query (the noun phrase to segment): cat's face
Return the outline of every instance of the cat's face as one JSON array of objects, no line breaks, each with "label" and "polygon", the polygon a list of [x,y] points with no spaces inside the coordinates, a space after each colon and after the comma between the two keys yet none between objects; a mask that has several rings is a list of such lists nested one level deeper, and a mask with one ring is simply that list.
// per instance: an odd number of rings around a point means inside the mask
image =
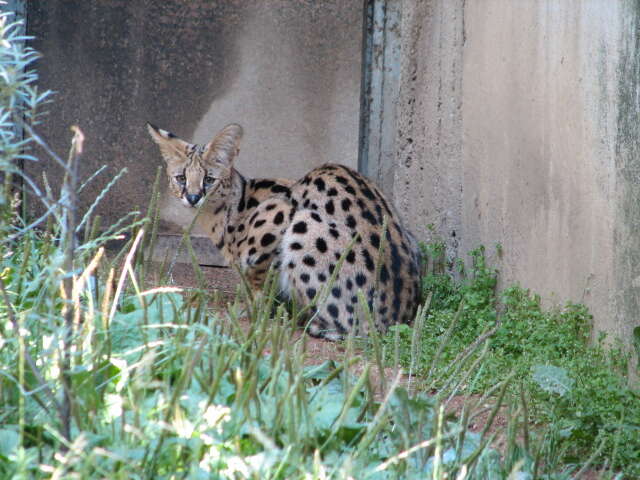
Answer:
[{"label": "cat's face", "polygon": [[212,141],[204,145],[192,144],[178,138],[170,132],[147,124],[149,134],[158,145],[166,165],[166,171],[169,182],[169,190],[171,194],[180,199],[185,206],[192,207],[199,207],[206,198],[224,196],[228,193],[231,183],[232,164],[239,150],[238,146],[242,135],[242,128],[236,124],[228,125],[217,134]]}]

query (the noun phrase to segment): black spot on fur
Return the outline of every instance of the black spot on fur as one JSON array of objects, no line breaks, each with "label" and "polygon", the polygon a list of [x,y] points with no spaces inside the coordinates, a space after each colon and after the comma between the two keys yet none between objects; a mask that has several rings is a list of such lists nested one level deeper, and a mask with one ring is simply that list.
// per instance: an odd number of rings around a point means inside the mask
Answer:
[{"label": "black spot on fur", "polygon": [[375,200],[376,198],[376,197],[372,191],[367,187],[366,187],[361,190],[361,191],[364,196],[370,200]]},{"label": "black spot on fur", "polygon": [[301,250],[303,247],[303,245],[297,242],[293,242],[292,244],[291,242],[290,248],[293,250]]},{"label": "black spot on fur", "polygon": [[252,237],[249,237],[248,241],[248,245],[253,245],[255,242],[255,237],[251,236]]},{"label": "black spot on fur", "polygon": [[266,234],[262,236],[261,241],[260,239],[261,246],[265,247],[273,243],[276,239],[275,235],[274,235],[270,233],[266,233]]},{"label": "black spot on fur", "polygon": [[250,256],[254,255],[257,251],[255,247],[253,247],[249,249],[248,254]]},{"label": "black spot on fur", "polygon": [[337,299],[341,297],[342,292],[340,287],[333,287],[331,292],[334,297],[337,298]]},{"label": "black spot on fur", "polygon": [[321,178],[316,178],[313,182],[316,186],[317,190],[321,192],[325,190],[325,185],[326,187],[324,180]]},{"label": "black spot on fur", "polygon": [[355,277],[355,281],[358,287],[363,287],[366,282],[366,278],[364,274],[360,273],[357,273]]},{"label": "black spot on fur", "polygon": [[375,233],[371,233],[370,238],[370,242],[372,246],[376,249],[378,249],[380,246],[380,237],[377,233],[373,232]]},{"label": "black spot on fur", "polygon": [[311,178],[309,176],[305,176],[301,182],[304,185],[309,185],[311,181]]},{"label": "black spot on fur", "polygon": [[315,266],[316,262],[314,258],[313,257],[309,255],[305,255],[302,260],[304,264],[310,267],[311,267]]},{"label": "black spot on fur", "polygon": [[327,213],[327,214],[332,215],[335,213],[335,207],[332,199],[325,203],[325,209]]},{"label": "black spot on fur", "polygon": [[266,222],[266,220],[262,219],[255,222],[254,227],[258,228],[265,224]]},{"label": "black spot on fur", "polygon": [[344,198],[341,202],[341,206],[343,210],[343,211],[347,212],[349,211],[352,204],[352,201],[348,198]]},{"label": "black spot on fur", "polygon": [[339,310],[337,306],[335,304],[331,303],[327,306],[327,310],[331,316],[335,319],[338,318],[339,314]]},{"label": "black spot on fur", "polygon": [[288,187],[281,185],[277,185],[277,184],[270,188],[273,193],[285,193],[285,194],[290,192],[290,190]]},{"label": "black spot on fur", "polygon": [[327,191],[327,196],[331,197],[333,196],[337,196],[338,194],[337,189],[333,187]]},{"label": "black spot on fur", "polygon": [[353,283],[351,279],[347,279],[346,283],[346,287],[348,290],[352,290],[353,286]]},{"label": "black spot on fur", "polygon": [[346,307],[346,311],[351,314],[354,313],[354,307],[351,305],[347,305]]},{"label": "black spot on fur", "polygon": [[389,273],[387,268],[385,264],[383,264],[380,270],[380,281],[385,284],[388,282],[389,278]]},{"label": "black spot on fur", "polygon": [[253,197],[250,197],[247,203],[247,208],[250,209],[258,206],[259,204],[258,200]]},{"label": "black spot on fur", "polygon": [[355,228],[356,227],[356,223],[355,219],[352,215],[348,215],[346,219],[346,223],[347,227],[351,228]]},{"label": "black spot on fur", "polygon": [[331,263],[333,264],[330,264],[328,268],[329,274],[329,275],[333,275],[335,268],[335,264]]},{"label": "black spot on fur", "polygon": [[378,224],[378,222],[369,209],[366,209],[362,211],[361,216],[365,219],[372,225],[374,226]]},{"label": "black spot on fur", "polygon": [[313,211],[310,215],[312,219],[319,223],[322,223],[322,219],[318,213],[314,212]]},{"label": "black spot on fur", "polygon": [[306,291],[307,297],[311,300],[316,296],[316,292],[317,293],[315,288],[308,288]]},{"label": "black spot on fur", "polygon": [[397,321],[398,313],[401,306],[401,302],[399,297],[397,296],[393,299],[392,306],[394,310],[394,321]]},{"label": "black spot on fur", "polygon": [[324,273],[320,273],[317,275],[318,281],[323,282],[325,282],[327,279],[326,275]]},{"label": "black spot on fur", "polygon": [[227,232],[229,233],[233,233],[235,230],[235,226],[231,225],[230,224],[227,228]]},{"label": "black spot on fur", "polygon": [[276,209],[277,204],[273,203],[266,206],[266,211],[269,211],[274,209],[275,207]]},{"label": "black spot on fur", "polygon": [[376,214],[378,219],[379,223],[383,223],[384,219],[383,217],[383,213],[381,208],[380,205],[376,204],[375,207]]},{"label": "black spot on fur", "polygon": [[284,213],[281,211],[279,211],[275,216],[273,220],[274,224],[279,225],[283,223],[284,219]]},{"label": "black spot on fur", "polygon": [[393,283],[394,283],[393,287],[394,293],[396,296],[400,296],[403,286],[403,281],[401,277],[396,277]]},{"label": "black spot on fur", "polygon": [[264,189],[269,188],[275,185],[275,182],[270,180],[262,180],[257,182],[253,185],[255,189]]},{"label": "black spot on fur", "polygon": [[347,332],[346,330],[338,320],[336,320],[338,319],[334,320],[334,324],[338,333],[342,335],[346,334]]},{"label": "black spot on fur", "polygon": [[360,254],[364,257],[365,261],[365,265],[368,271],[372,272],[376,269],[375,268],[374,262],[370,254],[367,249],[362,249]]},{"label": "black spot on fur", "polygon": [[356,256],[354,251],[352,250],[350,251],[349,251],[346,257],[346,261],[350,263],[350,264],[354,264]]},{"label": "black spot on fur", "polygon": [[398,251],[396,244],[391,244],[391,262],[392,260],[391,266],[392,270],[395,274],[399,274],[402,268],[403,260]]},{"label": "black spot on fur", "polygon": [[338,230],[334,229],[336,228],[332,228],[328,230],[330,231],[329,232],[332,237],[337,239],[340,236]]},{"label": "black spot on fur", "polygon": [[293,227],[293,232],[299,234],[303,234],[307,232],[307,226],[306,222],[302,221],[296,223]]},{"label": "black spot on fur", "polygon": [[245,226],[244,224],[240,224],[238,227],[238,232],[243,232],[245,230]]},{"label": "black spot on fur", "polygon": [[355,189],[350,185],[349,185],[345,187],[345,191],[350,194],[353,195],[357,194],[356,193]]},{"label": "black spot on fur", "polygon": [[260,264],[270,258],[271,254],[269,253],[265,253],[259,256],[255,263],[258,264]]},{"label": "black spot on fur", "polygon": [[348,180],[345,178],[341,176],[336,176],[335,179],[337,182],[343,185],[348,185]]},{"label": "black spot on fur", "polygon": [[323,238],[319,237],[318,236],[315,243],[316,247],[320,253],[325,253],[327,250],[327,246],[326,242]]},{"label": "black spot on fur", "polygon": [[225,209],[226,205],[224,203],[220,205],[214,210],[214,215],[216,215],[220,213],[221,211]]},{"label": "black spot on fur", "polygon": [[310,281],[310,277],[309,274],[305,273],[304,273],[300,275],[300,280],[304,283],[308,283]]},{"label": "black spot on fur", "polygon": [[289,269],[293,269],[295,268],[295,264],[292,260],[291,262],[289,262],[288,267]]}]

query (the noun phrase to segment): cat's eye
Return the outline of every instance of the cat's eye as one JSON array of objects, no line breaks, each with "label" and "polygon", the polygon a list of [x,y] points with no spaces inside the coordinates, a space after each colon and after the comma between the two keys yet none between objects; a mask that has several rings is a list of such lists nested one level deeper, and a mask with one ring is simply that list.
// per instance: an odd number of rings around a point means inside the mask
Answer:
[{"label": "cat's eye", "polygon": [[216,179],[213,177],[207,175],[207,176],[204,177],[204,181],[205,185],[210,185],[214,183]]},{"label": "cat's eye", "polygon": [[184,175],[177,175],[175,178],[175,179],[179,184],[183,184],[186,183],[186,176]]}]

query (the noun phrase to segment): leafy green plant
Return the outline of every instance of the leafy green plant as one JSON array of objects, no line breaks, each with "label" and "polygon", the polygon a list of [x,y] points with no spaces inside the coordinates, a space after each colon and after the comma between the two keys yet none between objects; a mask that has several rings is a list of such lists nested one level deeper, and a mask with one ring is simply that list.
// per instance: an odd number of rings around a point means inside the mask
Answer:
[{"label": "leafy green plant", "polygon": [[[534,433],[539,436],[541,452],[545,452],[545,464],[561,462],[577,465],[590,452],[598,453],[591,461],[610,471],[622,470],[628,475],[640,475],[640,461],[637,456],[640,446],[640,405],[638,391],[629,386],[626,374],[628,356],[618,344],[606,344],[604,335],[592,343],[591,317],[585,306],[569,303],[563,308],[543,309],[539,297],[518,286],[511,286],[497,293],[497,272],[488,266],[483,247],[471,252],[468,268],[451,274],[451,270],[430,267],[423,281],[424,294],[432,296],[430,307],[425,313],[422,340],[416,353],[410,330],[400,326],[385,339],[388,345],[399,335],[401,342],[400,355],[401,363],[417,372],[425,388],[437,391],[457,382],[461,387],[454,393],[481,396],[510,374],[523,380],[523,390],[526,394],[527,412]],[[490,334],[485,351],[476,350],[465,360],[469,365],[476,364],[471,375],[463,368],[452,370],[463,352],[486,333]],[[460,264],[457,260],[444,261],[442,245],[423,247],[425,253],[440,259],[438,263],[452,266]],[[508,389],[507,399],[512,402],[522,394],[515,384]]]}]

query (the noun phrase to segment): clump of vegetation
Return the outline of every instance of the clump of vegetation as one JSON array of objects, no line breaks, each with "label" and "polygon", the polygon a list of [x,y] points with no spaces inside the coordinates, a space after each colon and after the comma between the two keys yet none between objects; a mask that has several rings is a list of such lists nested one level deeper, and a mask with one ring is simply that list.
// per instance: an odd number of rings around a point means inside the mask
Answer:
[{"label": "clump of vegetation", "polygon": [[[614,472],[620,470],[633,477],[640,476],[640,393],[630,386],[626,375],[629,356],[618,344],[606,344],[604,334],[592,342],[591,316],[584,305],[569,303],[561,308],[543,308],[539,297],[518,286],[511,286],[500,292],[496,292],[497,272],[488,266],[483,247],[470,252],[469,268],[466,272],[461,261],[448,261],[449,265],[459,266],[455,274],[437,266],[442,265],[444,248],[442,244],[423,245],[425,256],[431,259],[430,268],[423,281],[424,292],[430,299],[429,308],[425,314],[419,345],[415,346],[414,332],[403,326],[386,338],[389,344],[398,335],[401,339],[400,357],[402,363],[413,370],[424,388],[437,390],[444,385],[443,380],[452,369],[458,369],[457,378],[467,375],[457,394],[482,395],[509,375],[513,378],[505,400],[518,403],[524,394],[531,428],[556,451],[556,462],[565,464],[578,463],[592,453],[602,469]],[[472,353],[465,360],[460,355],[484,335],[489,335],[486,351]],[[476,363],[473,372],[469,375],[460,363]]]}]

